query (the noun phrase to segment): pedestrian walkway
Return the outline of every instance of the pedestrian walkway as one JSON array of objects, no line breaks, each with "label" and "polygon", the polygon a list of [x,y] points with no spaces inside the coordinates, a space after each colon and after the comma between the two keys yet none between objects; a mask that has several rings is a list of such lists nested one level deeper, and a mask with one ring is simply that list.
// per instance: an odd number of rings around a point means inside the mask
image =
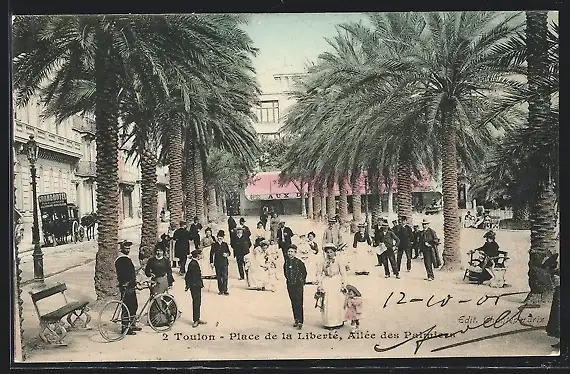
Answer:
[{"label": "pedestrian walkway", "polygon": [[[237,267],[232,257],[229,269],[229,297],[217,295],[216,280],[205,280],[202,314],[209,323],[200,329],[200,333],[225,336],[225,340],[213,344],[175,341],[175,334],[194,334],[198,331],[190,327],[191,304],[189,295],[184,292],[184,278],[176,274],[173,291],[183,315],[169,334],[170,344],[162,344],[163,336],[154,332],[147,327],[137,335],[116,343],[104,344],[96,329],[90,332],[70,332],[70,345],[62,350],[37,345],[38,322],[28,292],[35,284],[23,286],[25,341],[34,348],[28,357],[30,362],[96,361],[139,360],[181,360],[191,348],[193,359],[249,358],[390,357],[408,357],[414,352],[407,348],[379,354],[371,350],[374,344],[390,340],[352,341],[343,346],[330,342],[295,340],[270,343],[262,339],[267,332],[297,334],[291,327],[290,307],[281,271],[277,289],[275,293],[247,290],[245,281],[238,281]],[[397,303],[403,292],[407,299],[436,297],[473,298],[486,295],[527,290],[528,252],[514,248],[524,247],[529,237],[527,232],[498,232],[498,242],[513,255],[506,281],[514,286],[503,290],[461,282],[462,272],[446,273],[436,272],[436,282],[424,282],[425,271],[421,260],[413,260],[412,271],[403,273],[401,279],[384,279],[382,267],[376,267],[369,276],[351,276],[350,281],[356,285],[364,295],[365,305],[363,328],[380,335],[384,332],[423,331],[426,321],[446,327],[459,317],[492,312],[497,309],[484,308],[475,310],[472,305],[449,308],[431,308],[427,310],[409,306],[401,307]],[[46,284],[66,282],[69,298],[94,300],[96,296],[93,284],[96,247],[68,252],[61,252],[44,260],[46,274],[58,273],[46,278]],[[548,354],[551,342],[542,331],[535,331],[442,352],[436,355],[493,355],[499,352],[506,355]],[[319,311],[313,308],[315,286],[307,286],[305,292],[306,331],[321,333]],[[300,217],[282,217],[297,235],[315,231],[319,240],[325,228],[324,224],[312,222]],[[461,247],[469,248],[479,245],[483,231],[466,229],[462,233]],[[237,344],[227,341],[231,332],[249,334],[261,334],[262,340]],[[525,296],[510,296],[505,301],[504,308],[516,309]],[[126,238],[135,242],[131,256],[137,265],[138,234],[135,230]],[[215,233],[219,228],[227,231],[227,222],[222,222],[211,227]],[[246,217],[246,225],[253,229],[257,221],[255,217]],[[548,310],[543,308],[532,315],[547,316]],[[387,306],[383,306],[392,291],[395,295]],[[32,267],[29,261],[26,276],[30,280]],[[426,346],[436,347],[433,343],[426,342]],[[94,313],[93,324],[98,319]]]}]

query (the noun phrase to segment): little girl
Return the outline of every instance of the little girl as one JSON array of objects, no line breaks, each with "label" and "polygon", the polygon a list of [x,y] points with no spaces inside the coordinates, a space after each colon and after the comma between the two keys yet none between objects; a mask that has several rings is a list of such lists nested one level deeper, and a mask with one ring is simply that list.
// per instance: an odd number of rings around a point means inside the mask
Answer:
[{"label": "little girl", "polygon": [[346,311],[345,318],[346,321],[350,321],[352,329],[352,332],[356,332],[359,329],[360,323],[359,323],[362,311],[362,301],[361,294],[357,288],[351,285],[348,285],[345,287],[346,291],[346,296],[345,307]]}]

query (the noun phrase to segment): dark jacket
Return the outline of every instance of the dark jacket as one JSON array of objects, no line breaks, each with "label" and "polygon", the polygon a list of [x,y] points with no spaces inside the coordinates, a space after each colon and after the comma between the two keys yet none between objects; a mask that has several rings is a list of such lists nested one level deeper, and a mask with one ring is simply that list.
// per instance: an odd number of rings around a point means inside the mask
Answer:
[{"label": "dark jacket", "polygon": [[304,285],[306,281],[307,273],[305,265],[301,259],[295,258],[291,259],[287,258],[284,264],[284,273],[286,281],[288,285]]},{"label": "dark jacket", "polygon": [[136,285],[136,275],[135,268],[133,264],[131,259],[125,254],[121,253],[115,261],[115,266],[119,288],[120,287],[134,288]]},{"label": "dark jacket", "polygon": [[241,238],[239,238],[234,234],[232,242],[231,240],[231,245],[234,251],[234,257],[242,257],[246,255],[250,252],[249,249],[251,247],[251,243],[250,238],[246,236],[244,231],[244,233]]},{"label": "dark jacket", "polygon": [[249,240],[251,237],[251,231],[248,226],[244,225],[242,225],[243,229],[243,235],[247,237]]},{"label": "dark jacket", "polygon": [[381,230],[375,234],[375,245],[377,246],[381,243],[382,243],[386,246],[387,250],[393,250],[394,246],[398,247],[400,242],[399,238],[392,231],[388,229],[385,233]]},{"label": "dark jacket", "polygon": [[204,287],[202,279],[201,271],[199,263],[196,259],[192,259],[189,263],[187,271],[185,277],[186,288],[190,289],[191,288],[195,289]]},{"label": "dark jacket", "polygon": [[357,244],[360,242],[366,242],[370,245],[372,245],[372,241],[368,233],[361,234],[360,232],[356,232],[354,236],[353,247],[353,248],[357,248]]},{"label": "dark jacket", "polygon": [[190,255],[189,247],[190,235],[189,231],[181,227],[176,230],[173,235],[173,240],[175,240],[175,257],[180,258]]},{"label": "dark jacket", "polygon": [[[211,245],[210,256],[210,263],[215,265],[217,267],[228,266],[228,259],[231,254],[228,244],[225,242],[219,243],[215,242]],[[225,252],[229,256],[227,257],[222,256]]]},{"label": "dark jacket", "polygon": [[200,239],[200,230],[202,229],[202,225],[199,223],[192,223],[189,228],[190,239],[196,242],[197,243],[199,243]]},{"label": "dark jacket", "polygon": [[153,276],[157,278],[161,277],[166,275],[168,280],[169,285],[172,285],[173,281],[172,270],[170,265],[170,261],[164,257],[160,260],[156,259],[156,257],[151,257],[148,261],[145,268],[145,274],[148,278]]},{"label": "dark jacket", "polygon": [[283,249],[287,249],[291,246],[292,242],[292,238],[294,235],[292,231],[289,227],[283,227],[283,229],[279,227],[277,230],[277,240],[279,248]]},{"label": "dark jacket", "polygon": [[420,248],[424,249],[429,249],[431,248],[425,245],[426,242],[430,244],[432,248],[438,245],[439,244],[439,240],[436,233],[433,229],[428,227],[428,228],[423,231],[420,238]]},{"label": "dark jacket", "polygon": [[234,232],[233,231],[237,226],[237,224],[234,218],[233,217],[229,217],[228,220],[228,227],[229,233],[230,235]]},{"label": "dark jacket", "polygon": [[414,241],[414,235],[411,227],[407,225],[404,225],[399,228],[397,235],[400,241],[399,246],[400,249],[411,249]]},{"label": "dark jacket", "polygon": [[482,247],[478,248],[478,250],[483,251],[487,256],[491,257],[495,257],[499,256],[499,246],[496,242],[492,241],[494,242],[485,242],[485,243]]}]

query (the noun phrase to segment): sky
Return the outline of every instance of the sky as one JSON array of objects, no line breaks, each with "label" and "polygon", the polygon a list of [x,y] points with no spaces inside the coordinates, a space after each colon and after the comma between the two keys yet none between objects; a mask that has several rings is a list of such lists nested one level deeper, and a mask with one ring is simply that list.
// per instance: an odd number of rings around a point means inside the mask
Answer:
[{"label": "sky", "polygon": [[[324,38],[332,38],[337,35],[336,26],[343,23],[363,21],[362,22],[369,25],[366,13],[287,13],[278,14],[266,13],[264,14],[251,14],[248,24],[242,27],[253,40],[256,47],[260,49],[258,56],[254,59],[254,64],[262,90],[266,92],[277,86],[272,76],[279,73],[300,73],[305,71],[305,64],[307,60],[316,62],[319,54],[332,49]],[[549,12],[549,20],[558,20],[557,12]]]},{"label": "sky", "polygon": [[335,26],[342,23],[363,21],[367,23],[367,16],[362,13],[322,13],[318,14],[300,13],[292,13],[288,14],[253,14],[243,29],[248,33],[253,40],[256,47],[260,49],[258,56],[254,59],[254,64],[262,89],[272,85],[273,81],[272,75],[279,73],[301,73],[305,71],[305,64],[308,59],[315,62],[320,53],[331,50],[324,37],[332,38],[337,34]]}]

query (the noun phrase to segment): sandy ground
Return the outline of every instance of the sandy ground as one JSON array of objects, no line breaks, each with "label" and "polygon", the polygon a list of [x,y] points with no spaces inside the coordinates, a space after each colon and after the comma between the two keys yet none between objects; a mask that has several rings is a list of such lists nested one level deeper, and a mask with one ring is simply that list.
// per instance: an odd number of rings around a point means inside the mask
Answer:
[{"label": "sandy ground", "polygon": [[[38,324],[34,309],[27,292],[33,285],[26,286],[24,292],[24,338],[34,348],[28,353],[26,362],[77,362],[219,360],[321,358],[438,357],[461,356],[541,356],[550,354],[552,341],[541,328],[547,324],[549,307],[518,311],[525,294],[507,295],[497,300],[486,296],[527,291],[529,231],[501,231],[496,235],[499,245],[510,253],[506,280],[510,287],[499,289],[468,284],[462,281],[463,272],[446,273],[436,272],[435,282],[425,282],[425,271],[421,260],[413,260],[412,272],[402,272],[402,279],[384,278],[382,267],[375,267],[369,276],[350,276],[349,281],[363,293],[364,309],[359,336],[351,335],[348,325],[332,332],[322,329],[319,310],[314,308],[315,286],[307,285],[304,292],[305,326],[300,332],[292,327],[292,313],[282,274],[276,292],[246,290],[246,281],[238,281],[236,263],[230,263],[229,296],[218,296],[215,281],[206,280],[202,298],[202,316],[208,323],[197,328],[191,328],[191,296],[184,292],[184,281],[178,274],[172,292],[183,314],[167,334],[156,333],[146,325],[136,336],[127,336],[122,342],[106,343],[96,330],[97,315],[93,316],[92,331],[71,331],[67,337],[68,347],[46,347],[37,343]],[[95,299],[93,284],[94,261],[47,278],[46,283],[66,282],[70,299]],[[95,255],[73,250],[53,257],[46,253],[46,274],[52,268],[81,262],[84,258]],[[312,230],[316,232],[319,244],[324,227],[298,217],[286,217],[286,221],[296,234],[305,234]],[[483,230],[463,229],[461,242],[464,263],[468,260],[466,251],[482,244]],[[426,332],[449,335],[423,341]],[[432,216],[434,230],[442,234],[441,222]],[[490,337],[494,335],[533,327],[538,327],[533,330]],[[498,319],[495,324],[481,325],[486,317]],[[148,292],[143,290],[139,295],[139,305],[143,304]],[[250,217],[247,223],[252,229],[255,225],[255,217]],[[135,231],[129,239],[137,242]],[[458,343],[479,339],[466,344]],[[448,301],[443,307],[441,299]],[[226,228],[225,224],[214,228]]]}]

